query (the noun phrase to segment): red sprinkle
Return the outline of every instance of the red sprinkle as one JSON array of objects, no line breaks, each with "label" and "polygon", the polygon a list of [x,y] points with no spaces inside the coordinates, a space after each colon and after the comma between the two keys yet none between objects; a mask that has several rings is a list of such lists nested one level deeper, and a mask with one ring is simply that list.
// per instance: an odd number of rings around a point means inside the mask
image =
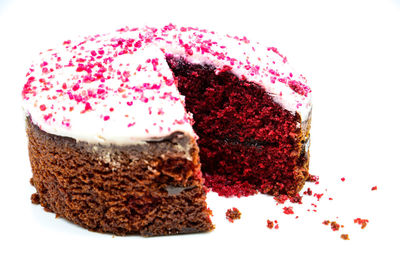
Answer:
[{"label": "red sprinkle", "polygon": [[46,109],[46,107],[43,103],[41,106],[40,104],[40,109],[41,111],[45,111]]},{"label": "red sprinkle", "polygon": [[377,190],[377,186],[373,186],[371,189],[371,191],[373,191]]},{"label": "red sprinkle", "polygon": [[105,115],[103,119],[105,120],[103,121],[108,121],[110,118],[111,117],[107,115],[106,116]]}]

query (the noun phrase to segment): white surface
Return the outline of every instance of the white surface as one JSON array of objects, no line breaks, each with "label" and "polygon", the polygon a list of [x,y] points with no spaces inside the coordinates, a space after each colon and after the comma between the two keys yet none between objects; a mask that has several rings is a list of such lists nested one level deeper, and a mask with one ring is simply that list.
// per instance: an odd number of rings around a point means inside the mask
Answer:
[{"label": "white surface", "polygon": [[[313,1],[262,1],[263,5],[253,1],[234,2],[204,1],[194,3],[169,1],[134,4],[115,0],[107,4],[99,1],[82,2],[76,1],[12,1],[0,6],[0,87],[3,94],[1,98],[1,172],[0,197],[1,208],[0,233],[0,266],[81,266],[85,263],[91,266],[153,265],[174,266],[253,266],[258,265],[281,266],[399,266],[398,245],[400,234],[398,225],[399,151],[399,115],[398,105],[400,94],[399,40],[400,12],[398,1],[338,1],[329,2]],[[131,237],[117,237],[89,232],[64,221],[30,203],[30,195],[34,190],[29,184],[30,173],[24,130],[23,114],[20,105],[20,94],[27,66],[38,51],[51,46],[56,42],[81,34],[109,31],[124,25],[149,24],[163,24],[170,22],[198,26],[241,35],[257,40],[270,39],[288,57],[289,61],[308,77],[313,90],[313,115],[311,153],[311,172],[320,176],[321,184],[312,187],[313,191],[325,194],[319,203],[315,198],[304,198],[305,205],[294,206],[295,215],[282,214],[282,205],[277,206],[271,197],[259,195],[251,198],[229,199],[209,195],[209,204],[214,212],[215,231],[205,234],[153,238]],[[243,212],[242,219],[231,224],[224,217],[225,210],[237,206]],[[326,219],[334,220],[346,226],[338,232],[333,232],[321,222]],[[367,218],[370,222],[363,231],[351,221],[356,217]],[[278,219],[280,230],[270,230],[265,227],[267,219]],[[351,241],[344,241],[339,237],[341,233],[349,233]],[[311,199],[317,206],[317,212],[309,212]],[[373,185],[379,186],[377,191],[370,190]],[[339,181],[344,175],[346,182]]]}]

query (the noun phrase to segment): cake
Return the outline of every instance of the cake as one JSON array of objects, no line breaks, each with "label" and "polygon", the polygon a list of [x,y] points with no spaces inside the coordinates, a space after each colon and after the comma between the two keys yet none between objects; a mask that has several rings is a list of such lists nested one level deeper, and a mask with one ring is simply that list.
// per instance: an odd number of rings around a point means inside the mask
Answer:
[{"label": "cake", "polygon": [[122,28],[112,33],[89,36],[77,41],[65,40],[60,47],[42,52],[27,72],[27,81],[22,92],[23,106],[26,116],[29,154],[33,175],[31,182],[37,191],[32,196],[32,202],[41,204],[46,210],[92,231],[111,233],[119,235],[134,234],[149,236],[211,231],[214,227],[210,218],[211,212],[206,203],[206,195],[209,189],[225,196],[244,196],[257,193],[295,196],[308,178],[309,148],[309,136],[311,116],[311,91],[304,76],[293,70],[285,57],[275,48],[249,41],[246,37],[219,35],[212,31],[188,27],[179,27],[171,24],[161,28]]}]

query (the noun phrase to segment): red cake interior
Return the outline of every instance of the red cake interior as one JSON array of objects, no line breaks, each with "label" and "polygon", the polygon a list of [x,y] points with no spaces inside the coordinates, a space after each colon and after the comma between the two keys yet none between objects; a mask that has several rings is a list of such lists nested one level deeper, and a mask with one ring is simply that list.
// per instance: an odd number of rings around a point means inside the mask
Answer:
[{"label": "red cake interior", "polygon": [[205,184],[220,195],[229,196],[244,196],[253,194],[259,191],[263,193],[274,194],[294,194],[298,191],[299,181],[296,177],[296,167],[306,161],[300,140],[301,130],[298,126],[301,121],[298,114],[292,114],[273,101],[263,88],[255,84],[239,78],[231,72],[228,68],[222,71],[216,71],[215,67],[209,65],[191,64],[183,59],[168,55],[167,60],[176,78],[179,90],[185,97],[187,110],[194,114],[194,123],[193,127],[199,138],[200,156]]}]

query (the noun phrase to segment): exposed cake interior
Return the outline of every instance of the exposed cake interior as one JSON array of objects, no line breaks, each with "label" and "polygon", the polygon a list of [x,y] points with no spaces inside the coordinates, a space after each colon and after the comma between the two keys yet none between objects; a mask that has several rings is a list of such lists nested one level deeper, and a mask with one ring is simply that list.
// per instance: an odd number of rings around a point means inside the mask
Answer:
[{"label": "exposed cake interior", "polygon": [[193,113],[194,119],[193,127],[199,138],[200,156],[206,185],[221,195],[228,196],[245,196],[259,192],[273,194],[287,194],[294,195],[301,187],[308,176],[307,168],[308,158],[306,147],[308,140],[308,133],[302,132],[300,127],[301,121],[299,114],[294,114],[284,109],[271,98],[261,86],[237,77],[228,68],[218,72],[212,65],[191,64],[181,57],[168,56],[167,61],[177,80],[178,89],[185,97],[186,109]]}]

